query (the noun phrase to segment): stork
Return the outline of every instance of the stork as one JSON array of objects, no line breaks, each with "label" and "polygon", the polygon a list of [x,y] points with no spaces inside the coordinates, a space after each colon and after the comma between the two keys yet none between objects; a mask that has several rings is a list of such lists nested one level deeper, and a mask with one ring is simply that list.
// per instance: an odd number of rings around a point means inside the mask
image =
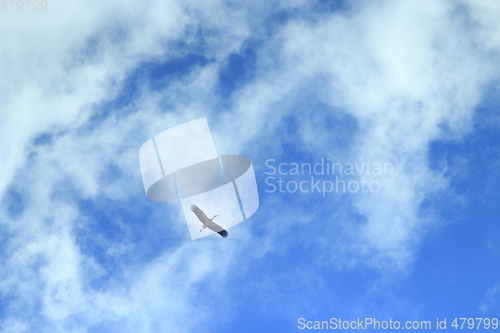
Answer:
[{"label": "stork", "polygon": [[204,212],[200,209],[194,204],[193,203],[190,207],[191,211],[195,214],[203,225],[201,230],[200,231],[200,232],[207,228],[217,233],[223,237],[223,238],[227,238],[228,236],[228,232],[223,228],[219,225],[214,222],[213,221],[214,218],[218,216],[219,215],[215,215],[213,218],[209,219]]}]

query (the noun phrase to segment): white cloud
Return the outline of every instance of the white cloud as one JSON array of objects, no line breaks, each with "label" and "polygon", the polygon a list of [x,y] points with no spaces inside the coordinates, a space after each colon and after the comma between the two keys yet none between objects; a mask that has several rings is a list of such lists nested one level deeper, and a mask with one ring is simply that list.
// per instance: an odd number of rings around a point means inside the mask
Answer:
[{"label": "white cloud", "polygon": [[492,288],[487,291],[480,306],[480,310],[483,312],[487,312],[491,310],[491,308],[493,308],[495,304],[497,299],[499,298],[498,295],[500,292],[500,282],[499,282]]},{"label": "white cloud", "polygon": [[[352,133],[351,160],[361,163],[367,160],[394,163],[395,175],[383,180],[384,189],[376,195],[353,197],[354,205],[367,221],[360,226],[352,225],[357,231],[359,237],[352,246],[355,252],[367,245],[368,262],[384,265],[391,262],[403,268],[409,262],[419,241],[433,217],[420,215],[420,205],[426,196],[447,186],[447,179],[429,168],[428,146],[433,140],[459,137],[470,131],[475,107],[480,100],[482,89],[498,72],[488,55],[474,45],[475,33],[467,30],[465,13],[459,13],[453,3],[431,1],[424,4],[408,2],[379,2],[357,7],[351,13],[326,16],[314,22],[291,22],[281,33],[281,45],[274,49],[284,61],[264,79],[259,91],[256,87],[248,88],[257,91],[257,97],[260,91],[277,91],[273,98],[283,92],[284,87],[301,87],[303,91],[330,103],[333,112],[347,112],[357,120],[358,132]],[[331,77],[328,89],[320,89],[316,96],[307,85],[313,78],[326,77]],[[272,79],[281,90],[272,90],[265,85]],[[318,136],[316,127],[311,133],[310,141],[315,141]],[[293,100],[292,93],[285,90],[285,95]],[[324,154],[328,154],[329,147],[325,145]]]},{"label": "white cloud", "polygon": [[[91,213],[79,210],[75,200],[108,201],[117,204],[135,197],[144,202],[137,159],[138,149],[143,140],[170,126],[205,112],[208,97],[212,92],[218,64],[206,66],[179,82],[169,82],[171,91],[166,93],[175,112],[165,115],[156,102],[162,103],[159,95],[140,86],[142,93],[130,108],[136,108],[142,112],[120,115],[126,108],[88,128],[88,120],[103,102],[115,98],[124,79],[134,67],[145,61],[181,56],[173,46],[178,41],[188,42],[187,49],[218,61],[237,49],[250,32],[241,14],[218,4],[180,8],[179,3],[155,2],[144,6],[117,4],[74,4],[50,2],[51,10],[40,14],[30,25],[8,16],[1,29],[17,32],[8,34],[2,53],[8,66],[2,66],[2,90],[6,98],[6,112],[2,114],[2,194],[10,186],[23,194],[22,212],[16,216],[3,215],[2,231],[10,235],[2,259],[2,271],[9,272],[1,280],[3,298],[10,299],[1,330],[11,332],[31,330],[64,332],[86,331],[89,327],[109,327],[123,331],[191,331],[202,323],[207,330],[206,320],[213,309],[225,307],[197,297],[197,288],[204,288],[204,295],[221,294],[221,290],[206,282],[207,275],[223,282],[231,257],[222,258],[218,252],[207,252],[207,243],[195,244],[182,243],[174,253],[167,252],[153,262],[123,265],[124,257],[137,258],[138,245],[132,241],[136,229],[129,222],[98,220]],[[116,272],[98,262],[96,253],[82,247],[88,243],[80,237],[92,237],[120,267]],[[93,236],[91,226],[101,223],[116,223],[123,238],[117,245],[99,234]],[[54,136],[47,145],[32,146],[31,141],[43,132]],[[103,178],[110,164],[115,164],[118,173],[112,181]],[[195,36],[198,29],[211,30],[208,40],[200,42]],[[167,230],[154,220],[150,225],[175,236],[180,230]],[[176,95],[176,91],[197,96],[193,100]],[[93,284],[100,279],[104,280],[98,290]],[[156,210],[165,209],[159,203]]]}]

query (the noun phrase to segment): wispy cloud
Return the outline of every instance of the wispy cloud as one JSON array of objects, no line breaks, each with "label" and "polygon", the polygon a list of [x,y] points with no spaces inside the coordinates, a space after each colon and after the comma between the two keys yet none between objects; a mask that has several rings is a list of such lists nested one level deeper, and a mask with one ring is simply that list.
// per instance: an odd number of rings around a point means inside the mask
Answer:
[{"label": "wispy cloud", "polygon": [[498,295],[500,292],[500,283],[497,283],[495,286],[487,291],[482,302],[481,301],[480,310],[483,312],[487,312],[491,310],[495,305],[495,304],[499,297]]}]

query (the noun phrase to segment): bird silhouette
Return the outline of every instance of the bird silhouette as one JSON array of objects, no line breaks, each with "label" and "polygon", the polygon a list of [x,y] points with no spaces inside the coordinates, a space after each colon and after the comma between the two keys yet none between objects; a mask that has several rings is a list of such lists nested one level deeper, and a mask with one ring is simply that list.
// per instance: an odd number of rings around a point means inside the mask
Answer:
[{"label": "bird silhouette", "polygon": [[229,234],[228,233],[224,228],[214,222],[213,221],[214,218],[218,216],[219,215],[215,215],[212,219],[208,218],[204,212],[194,204],[193,203],[190,207],[191,211],[195,214],[203,225],[201,230],[200,231],[200,232],[207,228],[217,233],[223,237],[223,238],[227,238]]}]

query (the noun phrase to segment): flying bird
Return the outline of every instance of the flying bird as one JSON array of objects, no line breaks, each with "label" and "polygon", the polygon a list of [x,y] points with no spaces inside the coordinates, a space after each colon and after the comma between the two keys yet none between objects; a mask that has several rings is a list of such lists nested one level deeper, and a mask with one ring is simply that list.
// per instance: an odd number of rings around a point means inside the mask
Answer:
[{"label": "flying bird", "polygon": [[200,232],[207,228],[215,232],[216,232],[224,238],[228,238],[228,232],[223,228],[219,225],[214,222],[213,221],[214,218],[218,216],[219,215],[216,215],[211,219],[208,218],[202,210],[198,208],[194,203],[190,207],[191,211],[195,214],[202,223],[203,224],[202,228]]}]

